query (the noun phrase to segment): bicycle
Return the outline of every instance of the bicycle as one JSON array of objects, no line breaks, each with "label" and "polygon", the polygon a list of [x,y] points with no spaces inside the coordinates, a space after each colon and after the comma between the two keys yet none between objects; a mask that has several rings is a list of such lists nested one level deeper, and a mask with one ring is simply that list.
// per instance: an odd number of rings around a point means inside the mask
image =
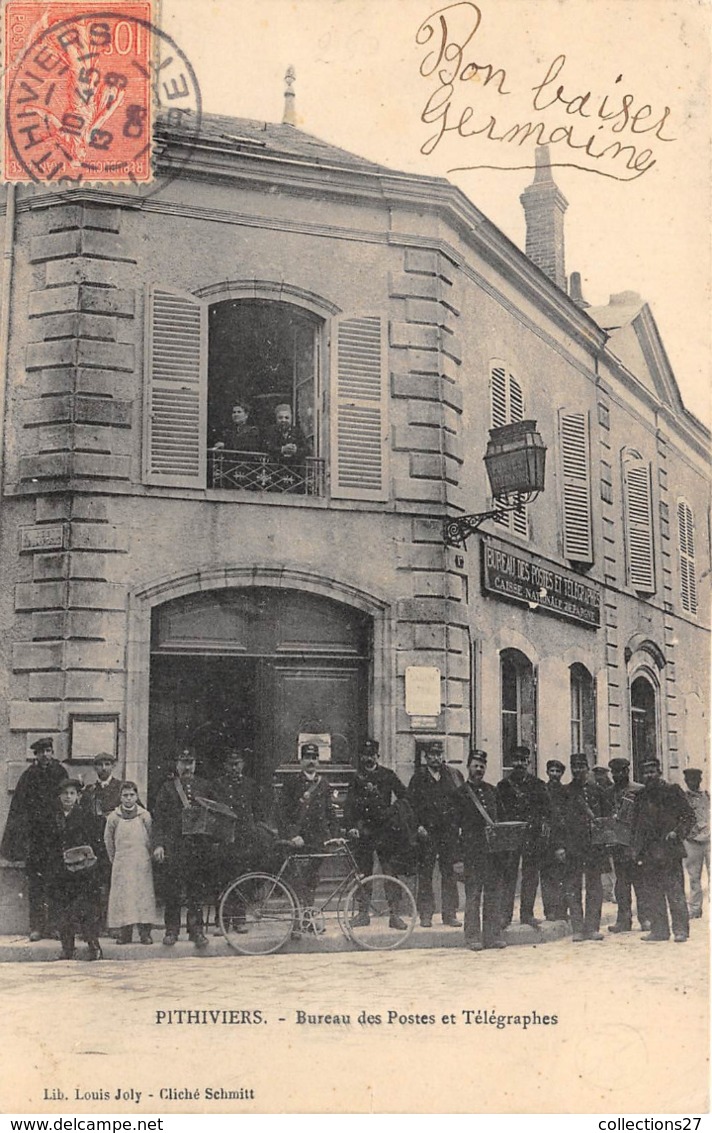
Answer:
[{"label": "bicycle", "polygon": [[[319,853],[297,851],[289,853],[277,873],[251,872],[241,875],[228,885],[219,900],[218,923],[231,949],[246,955],[268,955],[279,950],[293,937],[305,931],[323,932],[328,907],[334,903],[336,919],[344,936],[358,947],[368,950],[392,950],[403,945],[412,934],[417,918],[415,899],[408,886],[397,878],[386,874],[361,875],[346,838],[330,839],[325,845],[338,847],[335,851]],[[286,875],[294,864],[311,860],[345,858],[349,867],[346,876],[338,880],[334,888],[319,905],[304,909]],[[405,927],[394,927],[395,914],[392,910],[397,909],[397,917]]]}]

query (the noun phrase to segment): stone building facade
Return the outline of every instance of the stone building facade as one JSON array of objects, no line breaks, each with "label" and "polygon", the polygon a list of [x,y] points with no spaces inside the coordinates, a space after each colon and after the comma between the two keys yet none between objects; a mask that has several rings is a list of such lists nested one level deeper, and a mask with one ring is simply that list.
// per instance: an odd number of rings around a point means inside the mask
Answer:
[{"label": "stone building facade", "polygon": [[[4,230],[7,318],[0,552],[0,730],[4,762],[1,818],[37,735],[52,734],[59,757],[84,774],[94,747],[115,743],[120,769],[151,797],[178,744],[193,743],[205,774],[214,772],[228,740],[254,749],[254,772],[264,783],[296,766],[299,737],[321,736],[325,773],[343,786],[366,734],[380,740],[383,761],[408,780],[426,738],[443,738],[449,762],[463,766],[469,743],[488,749],[493,780],[506,768],[513,743],[528,742],[538,765],[582,747],[600,761],[655,750],[673,779],[685,764],[706,761],[709,585],[708,432],[684,407],[649,307],[625,292],[596,310],[565,288],[562,196],[542,158],[526,195],[527,257],[446,180],[396,173],[319,142],[293,127],[208,116],[189,168],[150,198],[132,190],[5,188]],[[548,449],[547,487],[536,503],[487,523],[464,550],[444,544],[445,518],[491,507],[482,459],[492,425],[534,418]],[[289,404],[307,453],[294,464],[230,446],[230,409],[241,399],[265,437],[278,404]],[[21,926],[20,874],[7,864],[0,871],[4,923]]]}]

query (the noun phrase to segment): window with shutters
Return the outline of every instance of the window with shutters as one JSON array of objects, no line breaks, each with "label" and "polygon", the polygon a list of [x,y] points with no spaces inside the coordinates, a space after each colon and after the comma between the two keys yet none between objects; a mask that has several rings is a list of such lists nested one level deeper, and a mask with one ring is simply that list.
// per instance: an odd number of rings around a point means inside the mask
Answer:
[{"label": "window with shutters", "polygon": [[[376,314],[327,320],[293,303],[273,299],[233,298],[212,303],[161,285],[149,288],[146,351],[144,474],[146,483],[308,495],[330,494],[344,498],[376,500],[387,499],[386,355],[383,320]],[[330,375],[324,363],[324,347],[331,339]],[[325,407],[330,417],[329,428],[324,418]]]},{"label": "window with shutters", "polygon": [[689,504],[681,498],[677,503],[678,546],[680,583],[680,594],[682,607],[685,612],[695,615],[698,607],[696,569],[695,564],[695,532],[693,512]]},{"label": "window with shutters", "polygon": [[589,422],[589,412],[560,409],[559,414],[559,450],[561,481],[563,544],[564,556],[577,563],[589,565],[593,562],[592,510],[591,497]]},{"label": "window with shutters", "polygon": [[[524,400],[521,386],[504,362],[494,360],[490,366],[490,411],[491,427],[497,427],[524,420]],[[527,538],[529,534],[529,525],[527,508],[523,507],[513,511],[504,511],[495,518],[494,522],[518,535]],[[493,508],[497,509],[498,504],[495,499]]]},{"label": "window with shutters", "polygon": [[624,500],[624,518],[627,582],[633,588],[644,593],[655,593],[655,577],[651,466],[636,450],[626,449],[622,455],[622,469]]}]

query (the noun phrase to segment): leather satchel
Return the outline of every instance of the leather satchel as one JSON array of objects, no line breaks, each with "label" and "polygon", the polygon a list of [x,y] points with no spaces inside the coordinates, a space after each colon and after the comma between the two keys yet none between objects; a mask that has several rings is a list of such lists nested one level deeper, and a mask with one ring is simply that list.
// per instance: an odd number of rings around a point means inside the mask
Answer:
[{"label": "leather satchel", "polygon": [[74,873],[85,872],[93,868],[97,862],[97,858],[91,845],[82,845],[68,848],[63,851],[63,859],[66,869],[70,872]]}]

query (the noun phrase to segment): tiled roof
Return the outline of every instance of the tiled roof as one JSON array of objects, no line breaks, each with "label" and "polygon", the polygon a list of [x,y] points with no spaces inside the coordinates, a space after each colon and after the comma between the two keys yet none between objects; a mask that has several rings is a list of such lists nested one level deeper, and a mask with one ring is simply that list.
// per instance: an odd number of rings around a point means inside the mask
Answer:
[{"label": "tiled roof", "polygon": [[[289,124],[278,124],[255,120],[212,114],[203,114],[200,125],[199,140],[233,150],[236,154],[247,153],[304,160],[314,164],[360,170],[366,172],[392,174],[393,170],[323,141]],[[185,120],[185,133],[192,134],[194,130],[194,121]],[[172,126],[169,133],[174,134],[176,129]]]}]

